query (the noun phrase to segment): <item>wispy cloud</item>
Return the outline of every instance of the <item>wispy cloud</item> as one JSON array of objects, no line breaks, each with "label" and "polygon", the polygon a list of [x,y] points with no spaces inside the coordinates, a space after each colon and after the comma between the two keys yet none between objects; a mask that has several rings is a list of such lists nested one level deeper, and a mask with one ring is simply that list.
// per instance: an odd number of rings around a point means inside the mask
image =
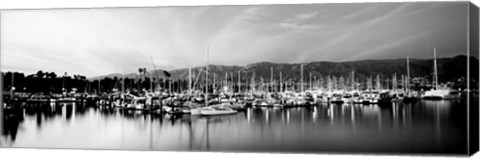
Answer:
[{"label": "wispy cloud", "polygon": [[318,11],[314,11],[312,12],[304,13],[296,15],[295,16],[295,17],[291,19],[287,19],[286,21],[293,22],[295,22],[307,20],[312,18],[318,15],[319,13]]},{"label": "wispy cloud", "polygon": [[285,20],[278,25],[281,27],[293,29],[304,30],[319,28],[318,27],[317,25],[305,24],[304,23],[304,22],[318,15],[320,13],[317,11],[312,11],[314,12],[310,12],[298,14],[293,17],[294,18],[289,18]]}]

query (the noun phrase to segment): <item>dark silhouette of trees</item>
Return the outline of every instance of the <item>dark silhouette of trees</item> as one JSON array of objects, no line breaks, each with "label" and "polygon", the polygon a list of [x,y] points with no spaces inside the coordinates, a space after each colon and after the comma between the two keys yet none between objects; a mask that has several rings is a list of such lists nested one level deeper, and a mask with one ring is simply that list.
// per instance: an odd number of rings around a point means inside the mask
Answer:
[{"label": "dark silhouette of trees", "polygon": [[[140,92],[144,89],[149,90],[160,90],[176,92],[185,92],[188,88],[188,80],[183,76],[179,77],[178,72],[172,73],[163,70],[164,77],[147,75],[147,68],[139,68],[138,71],[141,76],[131,77],[132,78],[124,77],[107,77],[95,80],[89,80],[84,76],[80,74],[66,74],[58,75],[53,72],[48,72],[41,70],[33,74],[27,74],[16,72],[2,72],[3,82],[3,88],[4,92],[10,91],[14,88],[16,92],[43,93],[48,94],[53,93],[57,94],[62,93],[62,88],[65,88],[65,92],[70,92],[74,89],[81,93],[88,93],[92,94],[107,93],[111,92],[115,89],[122,91]],[[463,69],[465,57],[458,57],[449,61],[442,61],[439,67],[442,72],[438,75],[442,78],[441,83],[451,83],[453,88],[460,89],[464,89],[467,84],[466,72]],[[431,81],[430,71],[425,70],[430,68],[429,61],[420,60],[412,63],[412,73],[411,88],[417,90],[430,88],[428,86]],[[248,89],[253,73],[249,73],[246,75],[242,75],[241,81],[241,85],[236,85],[236,78],[230,78],[231,85],[231,89],[236,92],[242,90]],[[257,88],[260,88],[262,81],[266,82],[270,79],[264,79],[270,75],[270,70],[260,71],[260,68],[250,67],[251,71],[255,73],[255,83],[257,83]],[[283,71],[283,89],[290,87],[289,89],[298,88],[299,77],[295,78]],[[478,87],[478,69],[478,58],[471,62],[477,64],[471,66],[473,70],[472,75],[470,79],[472,87]],[[213,92],[213,89],[218,89],[222,87],[222,80],[218,76],[216,83],[216,87],[214,87],[210,81],[208,87],[209,92]],[[327,78],[325,74],[330,74],[325,72],[323,77],[318,78],[318,85],[326,87],[330,77]],[[201,76],[194,88],[204,91],[205,85]],[[369,67],[370,63],[362,64],[357,63],[359,67]],[[358,82],[364,85],[365,80],[358,76]],[[360,76],[362,73],[359,69],[356,73]],[[318,63],[323,64],[328,66],[328,63]],[[384,66],[390,63],[383,63]],[[404,62],[403,61],[394,61],[396,62]],[[307,82],[308,78],[303,81]],[[280,85],[277,85],[276,90]],[[461,69],[462,71],[456,71]]]},{"label": "dark silhouette of trees", "polygon": [[[45,94],[52,93],[61,93],[64,87],[67,91],[71,91],[74,88],[81,91],[85,91],[86,85],[89,81],[87,80],[85,76],[79,75],[74,75],[74,78],[67,76],[58,77],[54,72],[45,72],[40,70],[36,73],[25,76],[25,74],[16,72],[12,72],[2,73],[4,80],[3,85],[5,91],[10,91],[14,86],[16,92],[22,92],[47,93]],[[12,74],[13,78],[14,82],[12,82]]]},{"label": "dark silhouette of trees", "polygon": [[44,78],[45,74],[44,75],[43,71],[39,70],[41,71],[38,71],[36,75],[37,75],[38,78]]}]

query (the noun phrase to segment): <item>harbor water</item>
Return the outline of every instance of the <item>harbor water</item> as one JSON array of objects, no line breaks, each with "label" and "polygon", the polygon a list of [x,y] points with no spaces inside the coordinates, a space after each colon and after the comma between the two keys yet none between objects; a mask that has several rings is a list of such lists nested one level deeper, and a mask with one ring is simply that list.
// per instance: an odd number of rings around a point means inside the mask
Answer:
[{"label": "harbor water", "polygon": [[357,153],[407,153],[430,154],[457,154],[466,153],[467,145],[467,104],[457,100],[450,100],[432,101],[422,100],[413,104],[395,103],[387,105],[373,105],[323,104],[315,106],[290,108],[250,108],[232,115],[217,116],[175,115],[147,113],[139,111],[127,111],[98,107],[85,107],[76,103],[52,104],[48,108],[34,109],[25,109],[21,112],[14,114],[5,113],[4,127],[0,140],[0,147],[41,148],[109,149],[136,150],[189,151],[291,152],[334,153],[342,152]]}]

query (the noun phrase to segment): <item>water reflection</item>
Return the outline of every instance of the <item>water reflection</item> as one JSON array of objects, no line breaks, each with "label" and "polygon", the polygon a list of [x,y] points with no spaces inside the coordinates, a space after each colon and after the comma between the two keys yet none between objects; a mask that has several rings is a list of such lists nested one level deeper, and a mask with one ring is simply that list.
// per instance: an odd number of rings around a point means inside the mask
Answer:
[{"label": "water reflection", "polygon": [[421,101],[414,104],[360,105],[347,105],[327,104],[310,107],[282,108],[250,108],[245,111],[232,115],[208,117],[185,115],[170,115],[150,113],[139,111],[125,111],[102,107],[95,108],[75,103],[49,104],[31,104],[21,111],[6,111],[4,118],[4,127],[0,143],[2,147],[90,148],[103,149],[169,150],[187,150],[244,151],[271,151],[314,152],[325,151],[340,152],[344,151],[355,152],[406,152],[429,153],[462,153],[466,147],[466,105],[457,101]]}]

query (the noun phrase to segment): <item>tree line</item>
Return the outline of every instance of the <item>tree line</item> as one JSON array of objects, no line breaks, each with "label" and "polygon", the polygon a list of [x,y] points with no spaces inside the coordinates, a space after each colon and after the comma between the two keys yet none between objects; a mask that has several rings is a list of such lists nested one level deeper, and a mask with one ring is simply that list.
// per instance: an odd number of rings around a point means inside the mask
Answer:
[{"label": "tree line", "polygon": [[9,91],[13,90],[17,92],[46,93],[57,93],[70,92],[74,91],[78,93],[109,93],[116,90],[135,91],[159,89],[164,89],[169,88],[173,90],[174,88],[187,87],[188,81],[184,80],[178,80],[172,81],[162,78],[159,79],[155,78],[152,79],[146,76],[134,78],[130,78],[106,77],[102,79],[92,80],[88,80],[85,76],[77,74],[69,75],[65,73],[62,75],[58,75],[54,72],[50,72],[38,71],[37,73],[28,75],[20,72],[2,72],[3,84],[3,91]]}]

